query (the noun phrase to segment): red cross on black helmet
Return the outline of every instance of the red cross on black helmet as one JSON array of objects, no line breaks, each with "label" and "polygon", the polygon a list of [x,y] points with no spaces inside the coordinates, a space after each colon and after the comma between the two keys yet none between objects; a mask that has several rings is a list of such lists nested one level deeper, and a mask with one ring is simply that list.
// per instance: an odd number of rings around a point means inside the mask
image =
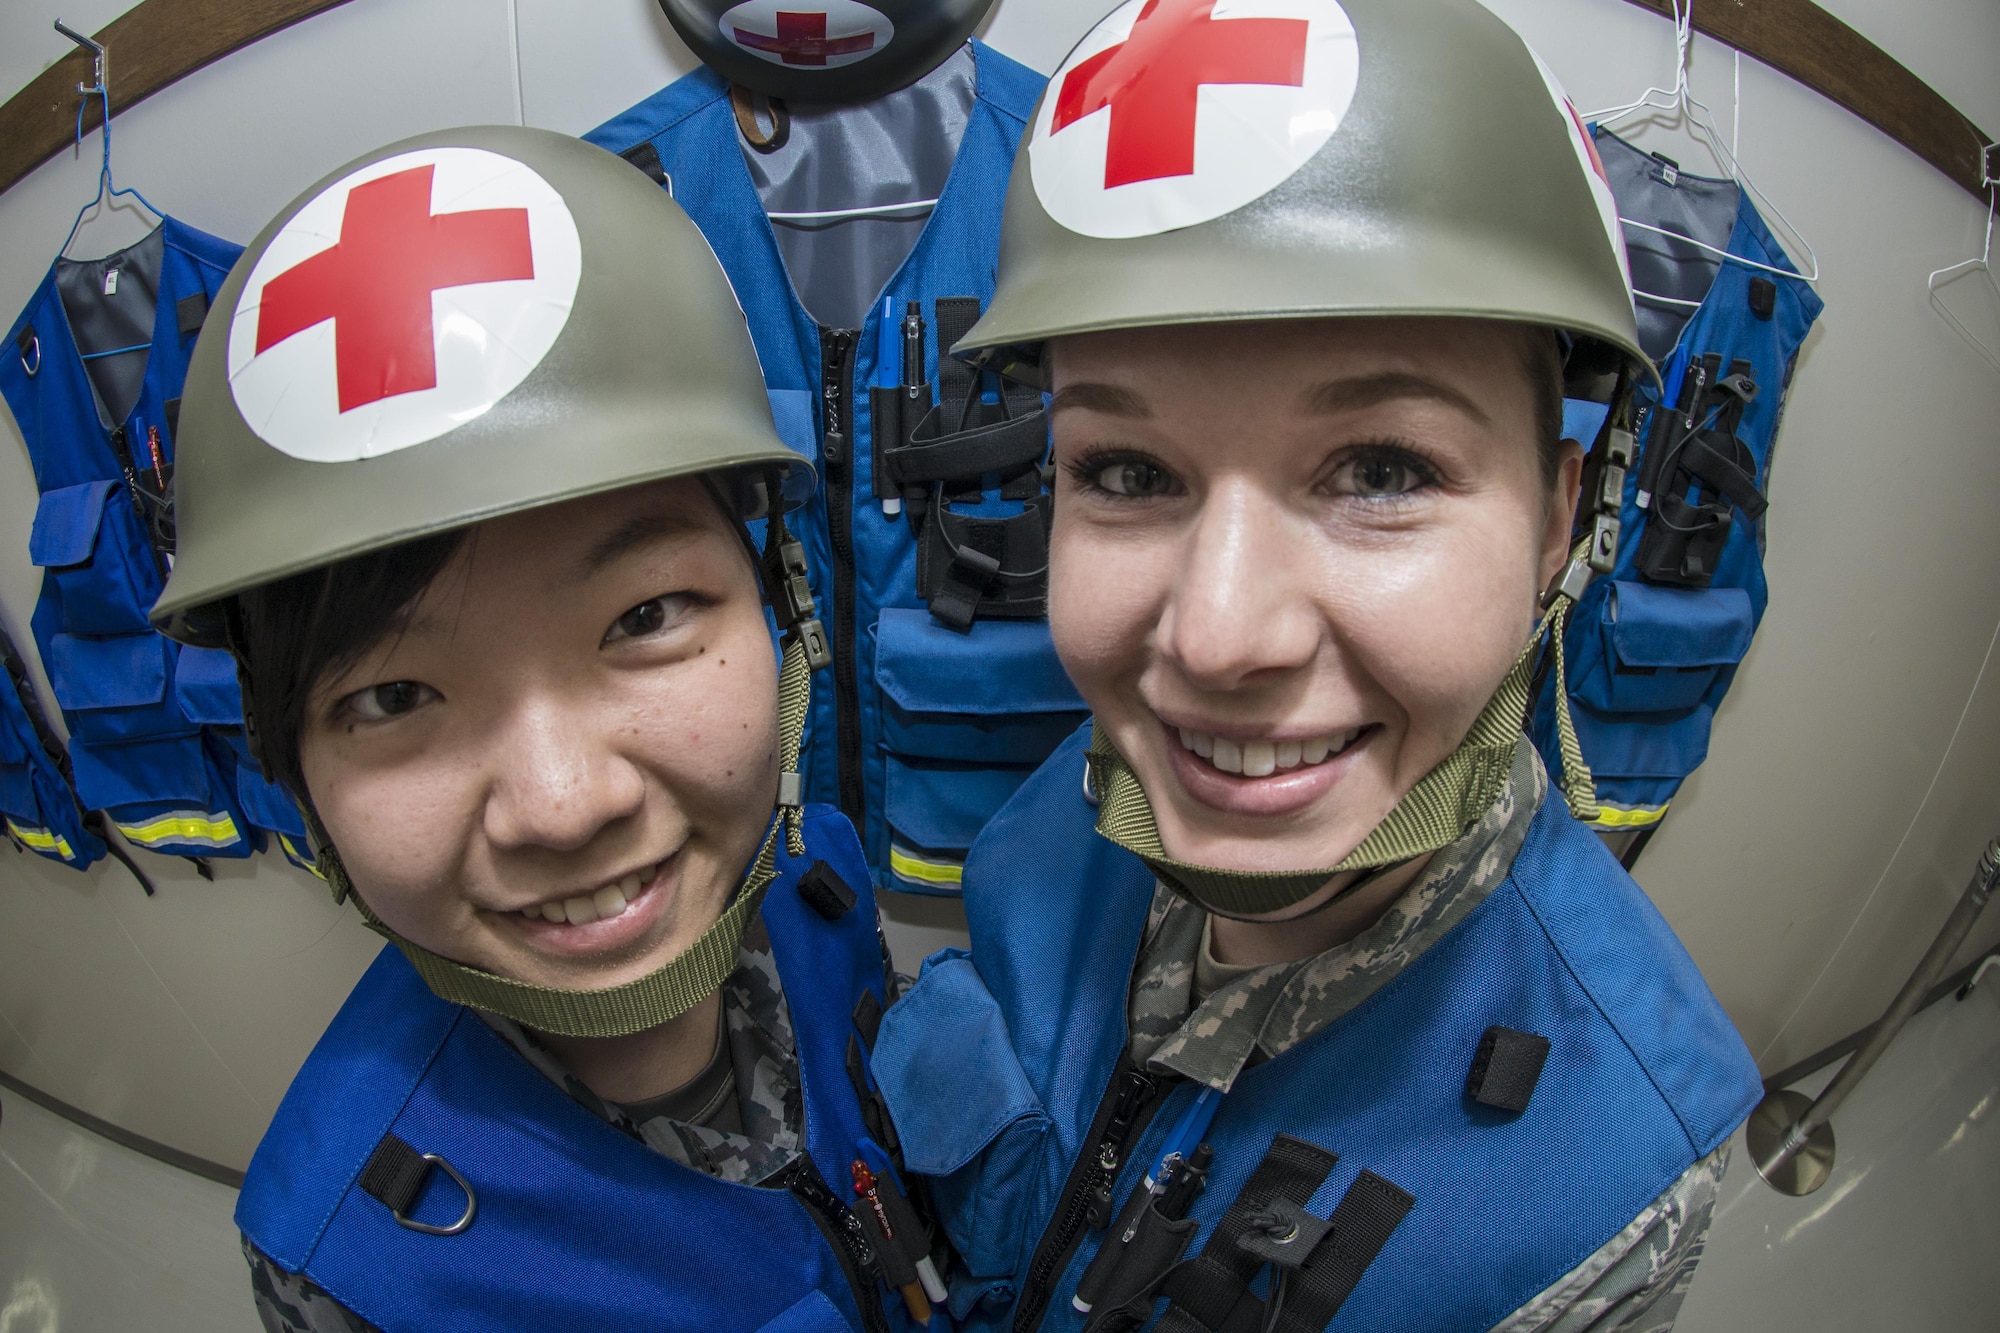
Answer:
[{"label": "red cross on black helmet", "polygon": [[659,0],[668,20],[701,60],[730,81],[771,96],[807,103],[854,103],[874,99],[911,84],[947,59],[969,36],[991,6],[993,0]]}]

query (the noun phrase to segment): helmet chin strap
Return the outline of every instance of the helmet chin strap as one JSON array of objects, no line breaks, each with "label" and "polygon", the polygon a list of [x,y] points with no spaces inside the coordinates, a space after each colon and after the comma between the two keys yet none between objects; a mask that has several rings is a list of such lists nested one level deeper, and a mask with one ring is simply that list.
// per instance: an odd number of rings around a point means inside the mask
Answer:
[{"label": "helmet chin strap", "polygon": [[[1561,632],[1571,598],[1560,586],[1552,594],[1539,625],[1459,746],[1413,786],[1355,849],[1332,868],[1307,871],[1235,871],[1195,865],[1166,855],[1152,808],[1137,777],[1100,725],[1094,728],[1087,758],[1094,790],[1099,794],[1098,833],[1138,856],[1171,891],[1213,914],[1236,919],[1262,917],[1302,903],[1338,876],[1351,871],[1378,871],[1433,852],[1460,838],[1496,801],[1507,778],[1529,706],[1537,647],[1553,627],[1556,638],[1558,693],[1562,694]],[[1322,910],[1377,878],[1367,873],[1311,911]],[[1567,755],[1575,737],[1565,706],[1560,717]],[[1579,753],[1574,769],[1588,782]],[[1565,759],[1566,781],[1573,768]]]},{"label": "helmet chin strap", "polygon": [[654,1027],[684,1013],[715,993],[735,968],[743,935],[777,876],[777,840],[783,835],[789,858],[804,857],[799,752],[809,706],[813,658],[825,656],[825,638],[803,575],[803,555],[774,507],[768,525],[764,566],[766,588],[785,636],[779,675],[780,769],[776,811],[742,883],[724,912],[691,946],[649,974],[618,986],[596,990],[570,990],[518,981],[441,956],[405,938],[382,922],[357,892],[315,811],[305,811],[318,865],[338,902],[351,899],[370,928],[396,945],[435,994],[446,1001],[490,1011],[537,1031],[568,1037],[615,1037]]}]

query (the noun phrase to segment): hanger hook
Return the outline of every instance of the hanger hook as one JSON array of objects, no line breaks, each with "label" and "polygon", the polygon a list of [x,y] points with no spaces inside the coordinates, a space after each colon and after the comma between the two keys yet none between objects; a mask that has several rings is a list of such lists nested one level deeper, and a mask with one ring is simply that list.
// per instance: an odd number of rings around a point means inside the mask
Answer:
[{"label": "hanger hook", "polygon": [[88,96],[95,93],[108,95],[108,50],[104,45],[68,27],[59,18],[54,21],[54,29],[81,48],[91,53],[93,65],[93,85],[79,83],[76,88],[80,95]]}]

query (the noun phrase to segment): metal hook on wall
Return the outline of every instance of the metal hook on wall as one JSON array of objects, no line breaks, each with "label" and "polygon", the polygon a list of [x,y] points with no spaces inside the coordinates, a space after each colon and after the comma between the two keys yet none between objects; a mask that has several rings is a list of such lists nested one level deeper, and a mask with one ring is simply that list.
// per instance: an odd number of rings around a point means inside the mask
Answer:
[{"label": "metal hook on wall", "polygon": [[65,254],[90,209],[112,198],[129,195],[157,217],[164,217],[136,188],[116,187],[111,164],[111,113],[108,82],[109,51],[103,44],[70,28],[57,18],[53,25],[56,30],[92,56],[93,84],[79,82],[76,86],[80,99],[76,120],[75,143],[82,145],[84,114],[92,98],[99,100],[101,115],[101,158],[96,193],[79,210],[58,255]]}]

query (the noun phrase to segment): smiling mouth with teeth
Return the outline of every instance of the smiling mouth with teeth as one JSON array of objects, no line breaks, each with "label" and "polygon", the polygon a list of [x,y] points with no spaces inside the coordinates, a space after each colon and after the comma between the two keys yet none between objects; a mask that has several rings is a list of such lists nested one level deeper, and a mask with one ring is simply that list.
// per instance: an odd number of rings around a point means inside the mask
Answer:
[{"label": "smiling mouth with teeth", "polygon": [[657,876],[662,863],[631,874],[590,894],[551,900],[519,909],[521,915],[558,924],[580,926],[619,917]]},{"label": "smiling mouth with teeth", "polygon": [[1332,735],[1308,740],[1266,741],[1238,741],[1181,728],[1176,729],[1182,747],[1221,772],[1254,778],[1320,764],[1340,754],[1369,728],[1361,727]]}]

